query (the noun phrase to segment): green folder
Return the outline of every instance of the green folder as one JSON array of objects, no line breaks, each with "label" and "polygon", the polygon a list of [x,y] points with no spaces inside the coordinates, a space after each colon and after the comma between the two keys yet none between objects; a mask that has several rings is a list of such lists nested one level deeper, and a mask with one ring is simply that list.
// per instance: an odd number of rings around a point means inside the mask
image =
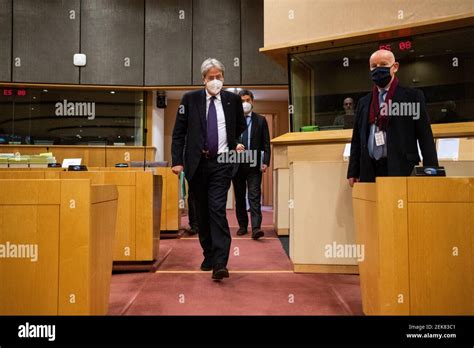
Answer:
[{"label": "green folder", "polygon": [[302,126],[301,128],[301,132],[308,132],[315,131],[319,131],[319,126],[315,125],[311,125],[313,126]]},{"label": "green folder", "polygon": [[185,175],[184,171],[182,171],[179,176],[180,198],[184,200],[186,197],[186,192],[185,179]]}]

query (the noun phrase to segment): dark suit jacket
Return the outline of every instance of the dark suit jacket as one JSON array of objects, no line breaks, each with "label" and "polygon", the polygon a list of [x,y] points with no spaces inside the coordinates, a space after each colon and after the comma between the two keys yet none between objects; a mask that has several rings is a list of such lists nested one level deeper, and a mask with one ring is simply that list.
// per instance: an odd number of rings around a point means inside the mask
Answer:
[{"label": "dark suit jacket", "polygon": [[[183,165],[187,180],[190,181],[198,166],[201,158],[206,136],[207,123],[206,118],[206,94],[205,89],[189,92],[184,95],[178,108],[175,124],[172,137],[172,166]],[[221,89],[220,95],[226,122],[226,128],[229,150],[235,150],[239,136],[246,129],[246,122],[244,117],[241,98],[235,94]]]},{"label": "dark suit jacket", "polygon": [[[271,155],[270,138],[268,126],[267,122],[264,116],[252,112],[251,118],[252,118],[251,130],[250,139],[250,150],[257,150],[257,165],[254,169],[260,171],[260,166],[262,163],[269,166]],[[235,164],[232,175],[235,176],[239,168],[239,164]],[[263,163],[261,157],[261,151],[265,152],[263,158]],[[237,142],[242,143],[242,134]],[[247,151],[247,144],[243,144],[245,145]]]},{"label": "dark suit jacket", "polygon": [[[251,119],[252,117],[250,140],[250,150],[257,150],[257,158],[259,165],[261,162],[261,151],[264,151],[263,164],[269,165],[271,156],[270,139],[269,131],[267,122],[264,116],[252,112]],[[241,138],[238,142],[242,143]],[[244,144],[246,148],[247,148],[247,144]],[[256,167],[260,168],[259,166]]]},{"label": "dark suit jacket", "polygon": [[[423,165],[428,166],[438,166],[437,154],[429,119],[426,110],[425,99],[421,90],[397,86],[391,102],[420,102],[420,118],[415,121],[412,117],[404,116],[390,117],[387,129],[387,163],[389,176],[409,176],[414,166],[420,163],[417,146],[418,140],[423,158]],[[352,138],[350,159],[347,177],[359,178],[363,182],[375,182],[375,175],[372,160],[369,155],[367,143],[369,134],[369,112],[372,94],[370,93],[359,100],[357,107]]]}]

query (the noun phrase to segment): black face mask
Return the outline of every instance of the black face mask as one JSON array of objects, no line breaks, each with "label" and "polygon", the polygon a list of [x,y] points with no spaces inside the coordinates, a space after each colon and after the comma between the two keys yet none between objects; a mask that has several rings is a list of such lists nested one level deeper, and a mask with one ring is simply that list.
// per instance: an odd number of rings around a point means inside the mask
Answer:
[{"label": "black face mask", "polygon": [[390,81],[392,77],[390,74],[390,71],[391,67],[378,67],[373,70],[370,73],[372,81],[379,87],[382,88],[386,86]]}]

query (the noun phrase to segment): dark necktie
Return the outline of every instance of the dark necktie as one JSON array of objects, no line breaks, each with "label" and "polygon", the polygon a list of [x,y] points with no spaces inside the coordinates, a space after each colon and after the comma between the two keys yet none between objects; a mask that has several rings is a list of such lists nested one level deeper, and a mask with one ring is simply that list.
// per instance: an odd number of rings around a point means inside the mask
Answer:
[{"label": "dark necktie", "polygon": [[218,135],[217,114],[216,109],[214,101],[217,98],[214,96],[212,96],[210,102],[208,110],[207,121],[207,150],[209,151],[209,155],[212,157],[216,156],[218,151]]}]

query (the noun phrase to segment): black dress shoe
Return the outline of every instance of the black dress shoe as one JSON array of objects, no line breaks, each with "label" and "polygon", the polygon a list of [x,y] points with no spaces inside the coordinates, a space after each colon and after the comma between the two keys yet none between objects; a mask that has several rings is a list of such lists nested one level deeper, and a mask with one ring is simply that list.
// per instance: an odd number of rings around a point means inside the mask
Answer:
[{"label": "black dress shoe", "polygon": [[226,267],[221,265],[218,265],[214,267],[212,277],[213,280],[221,280],[224,278],[229,278],[229,273]]},{"label": "black dress shoe", "polygon": [[187,231],[188,233],[188,235],[192,236],[197,234],[198,232],[198,230],[192,227],[193,228],[191,228]]},{"label": "black dress shoe", "polygon": [[252,231],[252,237],[254,240],[258,240],[260,238],[264,236],[264,232],[263,231],[259,229],[256,229]]},{"label": "black dress shoe", "polygon": [[208,262],[209,261],[204,260],[201,265],[200,267],[201,271],[207,272],[205,271],[211,271],[213,270],[213,266],[212,263]]},{"label": "black dress shoe", "polygon": [[247,228],[244,228],[240,227],[237,232],[237,235],[240,236],[247,234],[248,230],[247,232]]}]

